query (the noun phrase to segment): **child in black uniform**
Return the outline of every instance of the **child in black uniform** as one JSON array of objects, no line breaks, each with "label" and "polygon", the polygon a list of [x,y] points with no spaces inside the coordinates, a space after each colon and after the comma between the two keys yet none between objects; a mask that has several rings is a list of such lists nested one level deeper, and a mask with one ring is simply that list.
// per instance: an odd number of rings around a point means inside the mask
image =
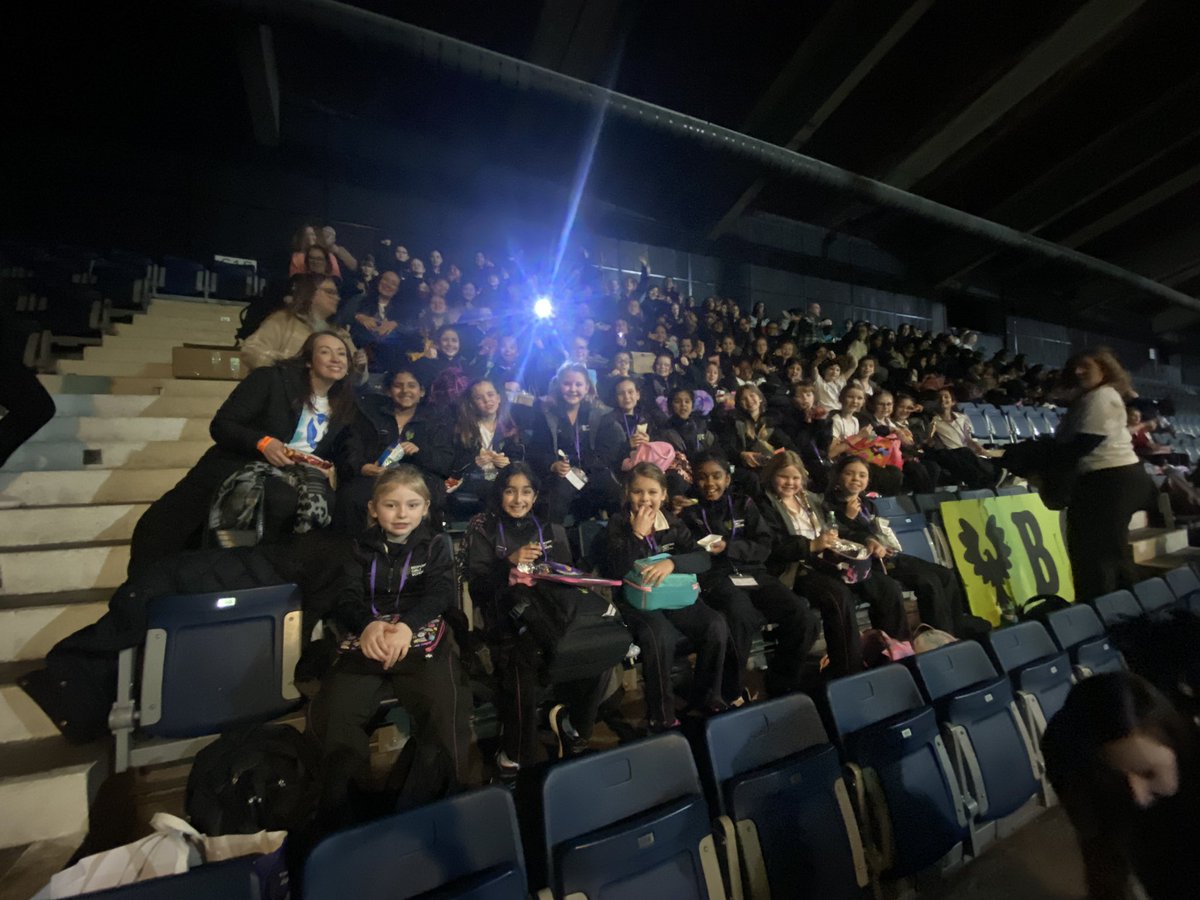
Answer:
[{"label": "child in black uniform", "polygon": [[378,476],[368,510],[374,524],[357,539],[353,556],[343,569],[332,617],[344,634],[337,660],[324,679],[312,711],[313,724],[328,753],[345,747],[365,761],[369,758],[367,726],[383,700],[395,695],[412,717],[415,739],[437,747],[460,786],[471,782],[469,763],[471,696],[450,627],[443,617],[456,600],[453,552],[448,536],[433,531],[428,519],[430,492],[419,470],[403,464]]},{"label": "child in black uniform", "polygon": [[[691,703],[694,708],[707,712],[722,710],[739,695],[739,674],[729,649],[730,633],[724,618],[699,597],[693,605],[673,610],[639,610],[623,600],[618,604],[640,650],[644,673],[648,723],[652,731],[677,726],[670,676],[678,642],[684,637],[694,645],[696,656]],[[667,496],[667,480],[661,469],[650,463],[639,463],[630,469],[626,483],[626,503],[621,513],[611,519],[607,529],[607,552],[600,568],[604,577],[623,578],[633,569],[637,560],[664,553],[669,556],[644,568],[642,573],[646,584],[655,587],[670,573],[702,574],[710,569],[710,554],[697,546],[687,526],[662,508]]]},{"label": "child in black uniform", "polygon": [[515,462],[497,474],[486,512],[472,519],[466,535],[466,565],[470,593],[483,612],[500,687],[496,697],[504,732],[496,763],[503,777],[515,776],[520,767],[537,760],[537,710],[544,681],[558,669],[552,664],[558,639],[573,617],[611,615],[613,633],[604,645],[612,651],[589,667],[587,674],[576,671],[554,686],[557,694],[569,702],[551,709],[550,723],[559,743],[560,758],[586,749],[599,706],[604,697],[612,667],[621,661],[632,640],[612,605],[597,595],[566,584],[523,578],[520,567],[548,561],[574,566],[568,539],[563,526],[545,521],[535,514],[541,484],[530,466]]},{"label": "child in black uniform", "polygon": [[721,539],[707,548],[712,555],[712,569],[699,577],[701,589],[707,603],[721,612],[728,621],[739,672],[744,672],[753,639],[767,623],[776,623],[778,642],[774,660],[766,672],[765,684],[771,696],[797,690],[800,669],[817,636],[818,622],[807,601],[785,586],[765,568],[773,543],[773,532],[762,518],[754,501],[731,490],[731,477],[727,460],[719,452],[707,451],[692,461],[695,484],[701,502],[684,510],[681,517],[697,540],[713,534]]}]

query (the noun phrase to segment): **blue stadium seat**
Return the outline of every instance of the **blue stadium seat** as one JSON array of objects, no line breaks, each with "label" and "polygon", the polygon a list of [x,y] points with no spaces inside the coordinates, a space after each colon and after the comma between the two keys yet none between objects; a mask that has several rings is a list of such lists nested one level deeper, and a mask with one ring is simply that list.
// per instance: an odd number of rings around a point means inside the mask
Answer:
[{"label": "blue stadium seat", "polygon": [[1035,428],[1039,435],[1049,435],[1053,434],[1057,426],[1057,418],[1049,415],[1047,409],[1043,407],[1027,407],[1026,414],[1032,426]]},{"label": "blue stadium seat", "polygon": [[960,490],[955,497],[950,499],[967,500],[973,500],[994,498],[996,495],[993,490],[985,488],[978,489]]},{"label": "blue stadium seat", "polygon": [[177,257],[165,256],[159,276],[159,287],[163,293],[185,296],[207,296],[208,282],[208,272],[203,264]]},{"label": "blue stadium seat", "polygon": [[1122,656],[1111,641],[1095,611],[1087,604],[1077,603],[1065,609],[1050,613],[1046,619],[1047,628],[1060,648],[1067,651],[1078,675],[1084,677],[1103,672],[1123,671],[1126,667]]},{"label": "blue stadium seat", "polygon": [[515,811],[510,793],[496,786],[455,796],[330,836],[315,848],[305,863],[304,900],[401,900],[414,897],[467,898],[474,900],[526,900],[527,878]]},{"label": "blue stadium seat", "polygon": [[147,604],[148,633],[141,654],[140,700],[132,700],[137,647],[122,651],[118,659],[117,699],[108,720],[116,738],[115,771],[191,756],[200,745],[193,740],[153,740],[131,748],[133,734],[158,739],[193,739],[217,734],[231,726],[270,720],[296,709],[302,701],[293,680],[301,646],[301,593],[294,583],[242,590],[158,597]]},{"label": "blue stadium seat", "polygon": [[890,497],[882,496],[873,499],[877,514],[890,519],[894,517],[901,517],[918,511],[915,503],[911,497],[906,495],[898,495]]},{"label": "blue stadium seat", "polygon": [[725,894],[708,811],[687,739],[677,733],[667,733],[558,764],[549,770],[542,785],[542,823],[549,887],[555,898],[578,894],[592,898],[723,898]]},{"label": "blue stadium seat", "polygon": [[97,900],[211,900],[218,897],[222,900],[262,900],[262,888],[254,867],[257,857],[249,856],[198,866],[182,874],[150,879],[119,887],[88,893],[88,897]]},{"label": "blue stadium seat", "polygon": [[1047,723],[1061,708],[1072,686],[1070,656],[1054,644],[1042,623],[1031,621],[1016,624],[990,632],[988,636],[990,650],[1000,669],[1007,673],[1017,692],[1030,734],[1039,742]]},{"label": "blue stadium seat", "polygon": [[983,409],[976,407],[962,407],[961,410],[969,421],[974,439],[981,444],[988,444],[993,442],[993,437],[989,421]]},{"label": "blue stadium seat", "polygon": [[1001,407],[1001,411],[1008,419],[1015,440],[1024,440],[1031,439],[1037,436],[1037,430],[1030,420],[1025,408],[1013,405],[1006,405]]},{"label": "blue stadium seat", "polygon": [[937,564],[944,564],[939,557],[936,546],[929,533],[925,517],[917,512],[889,518],[889,525],[896,534],[904,553]]},{"label": "blue stadium seat", "polygon": [[1167,583],[1161,578],[1152,578],[1133,585],[1133,592],[1146,615],[1155,618],[1169,618],[1176,609],[1176,597]]},{"label": "blue stadium seat", "polygon": [[1006,675],[998,673],[980,643],[962,640],[916,656],[913,660],[925,693],[935,707],[962,791],[973,803],[972,847],[976,850],[993,837],[995,828],[979,828],[1014,814],[1039,793],[1038,756],[1015,701],[1012,685]]},{"label": "blue stadium seat", "polygon": [[714,807],[726,832],[726,846],[738,845],[741,867],[734,859],[729,869],[740,872],[749,898],[800,894],[832,900],[860,898],[868,880],[864,851],[836,748],[831,745],[813,701],[804,694],[795,693],[712,717],[705,724],[706,765]]},{"label": "blue stadium seat", "polygon": [[1175,596],[1181,608],[1188,609],[1194,614],[1200,615],[1200,578],[1190,566],[1181,566],[1167,573],[1165,580]]},{"label": "blue stadium seat", "polygon": [[993,442],[999,444],[1011,443],[1014,439],[1011,426],[1008,418],[999,408],[988,406],[983,409],[983,414],[987,421],[993,436]]},{"label": "blue stadium seat", "polygon": [[946,858],[959,856],[968,831],[967,811],[939,730],[934,709],[926,705],[908,669],[896,663],[833,681],[827,687],[830,710],[852,779],[860,819],[870,842],[869,856],[874,872],[904,877],[925,869]]},{"label": "blue stadium seat", "polygon": [[1122,589],[1096,598],[1093,602],[1096,611],[1106,628],[1111,629],[1114,625],[1135,620],[1142,617],[1144,611],[1134,596],[1130,591]]}]

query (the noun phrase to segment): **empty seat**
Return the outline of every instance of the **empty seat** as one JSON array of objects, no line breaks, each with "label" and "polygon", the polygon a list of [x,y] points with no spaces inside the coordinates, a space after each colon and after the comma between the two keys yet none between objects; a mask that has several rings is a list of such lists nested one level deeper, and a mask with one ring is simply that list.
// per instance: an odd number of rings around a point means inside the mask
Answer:
[{"label": "empty seat", "polygon": [[136,647],[119,654],[117,696],[109,721],[116,737],[115,766],[118,773],[128,767],[188,757],[197,748],[192,741],[179,741],[173,748],[154,741],[131,749],[133,733],[154,738],[192,738],[216,734],[235,725],[266,721],[298,708],[301,699],[293,680],[301,645],[301,593],[294,583],[250,589],[159,597],[147,603],[147,635],[141,654],[140,700],[133,700]]},{"label": "empty seat", "polygon": [[877,873],[904,876],[926,869],[944,858],[960,854],[968,823],[966,808],[932,708],[926,705],[908,668],[893,664],[833,681],[827,687],[830,710],[853,781],[860,819],[868,836],[873,867]]},{"label": "empty seat", "polygon": [[1055,644],[1042,623],[1030,621],[1016,624],[990,632],[988,638],[991,652],[1000,669],[1007,673],[1016,690],[1031,735],[1039,741],[1048,721],[1060,710],[1072,686],[1070,656]]},{"label": "empty seat", "polygon": [[455,796],[333,835],[317,845],[305,863],[304,894],[305,900],[395,900],[425,896],[468,898],[475,900],[524,900],[527,896],[527,880],[515,811],[510,793],[500,788],[491,787]]},{"label": "empty seat", "polygon": [[1067,651],[1079,676],[1085,677],[1102,672],[1123,671],[1125,667],[1122,657],[1110,639],[1095,611],[1087,604],[1077,603],[1065,609],[1050,613],[1046,619],[1047,628],[1060,648]]},{"label": "empty seat", "polygon": [[990,406],[984,408],[983,412],[993,436],[993,442],[1001,444],[1010,443],[1014,440],[1008,417],[999,409]]},{"label": "empty seat", "polygon": [[218,897],[224,900],[261,900],[263,892],[255,867],[256,857],[251,856],[197,866],[183,874],[154,878],[119,887],[87,893],[87,897],[99,900],[210,900]]},{"label": "empty seat", "polygon": [[1037,436],[1037,431],[1027,415],[1025,408],[1012,405],[1006,405],[1001,408],[1002,413],[1006,416],[1011,427],[1014,439],[1019,440],[1031,439]]},{"label": "empty seat", "polygon": [[[975,801],[973,811],[976,824],[992,822],[1013,814],[1038,794],[1039,782],[1036,753],[1019,710],[1007,675],[998,673],[980,643],[963,640],[916,656],[914,662],[926,695],[933,704],[943,728],[959,782],[965,795]],[[974,847],[979,847],[978,833],[973,827]]]},{"label": "empty seat", "polygon": [[984,411],[978,407],[970,408],[964,407],[960,409],[969,421],[974,439],[982,444],[987,444],[993,441],[992,431],[987,417]]},{"label": "empty seat", "polygon": [[542,785],[542,822],[548,886],[555,897],[575,896],[624,898],[660,897],[721,898],[725,896],[710,818],[689,745],[679,733],[667,733],[552,766]]},{"label": "empty seat", "polygon": [[166,256],[163,260],[158,287],[165,293],[186,296],[196,296],[207,295],[208,283],[208,272],[202,264],[178,257]]},{"label": "empty seat", "polygon": [[1195,614],[1200,614],[1200,578],[1190,566],[1182,566],[1171,571],[1164,577],[1181,607],[1189,610]]},{"label": "empty seat", "polygon": [[917,508],[911,497],[903,495],[889,497],[878,497],[873,500],[878,515],[888,518],[898,517],[917,512]]},{"label": "empty seat", "polygon": [[1176,596],[1163,578],[1151,578],[1134,585],[1133,592],[1139,604],[1147,615],[1155,618],[1168,617],[1173,613],[1176,607]]},{"label": "empty seat", "polygon": [[1127,590],[1122,589],[1096,598],[1093,602],[1096,611],[1106,628],[1111,629],[1114,625],[1135,620],[1143,616],[1143,610],[1132,593]]},{"label": "empty seat", "polygon": [[889,524],[899,540],[903,552],[933,563],[944,564],[939,556],[935,542],[931,537],[925,517],[917,512],[889,518]]},{"label": "empty seat", "polygon": [[858,898],[868,879],[864,851],[836,749],[831,745],[812,699],[797,692],[710,718],[705,724],[706,763],[716,810],[727,832],[726,845],[737,844],[745,896],[752,899],[800,894],[823,898]]}]

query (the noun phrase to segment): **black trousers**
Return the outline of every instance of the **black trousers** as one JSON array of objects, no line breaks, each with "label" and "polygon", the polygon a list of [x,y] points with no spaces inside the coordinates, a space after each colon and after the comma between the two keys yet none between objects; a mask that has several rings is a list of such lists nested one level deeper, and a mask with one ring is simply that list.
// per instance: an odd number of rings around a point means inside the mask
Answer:
[{"label": "black trousers", "polygon": [[766,672],[765,683],[769,694],[776,695],[796,690],[802,665],[817,636],[817,616],[811,611],[808,601],[788,588],[776,578],[763,571],[754,570],[753,575],[758,587],[737,587],[727,571],[710,572],[700,576],[699,580],[704,601],[724,615],[729,627],[734,663],[740,678],[746,668],[753,641],[767,623],[776,624],[778,642],[773,660]]},{"label": "black trousers", "polygon": [[1089,601],[1104,594],[1132,585],[1135,576],[1132,563],[1128,556],[1129,519],[1136,511],[1154,511],[1157,507],[1157,493],[1152,481],[1140,462],[1133,465],[1103,469],[1079,476],[1071,492],[1071,498],[1066,511],[1067,547],[1071,564],[1077,601]]},{"label": "black trousers", "polygon": [[501,747],[510,760],[521,765],[529,765],[538,760],[538,708],[547,691],[568,707],[570,723],[582,738],[589,739],[593,731],[599,707],[604,699],[610,678],[611,669],[591,678],[562,682],[547,686],[544,682],[543,666],[527,634],[506,639],[491,644],[492,656],[498,681],[496,701],[502,726]]},{"label": "black trousers", "polygon": [[460,784],[471,784],[470,762],[472,697],[452,635],[446,634],[432,656],[412,650],[389,671],[383,672],[377,664],[358,653],[341,657],[325,676],[311,709],[311,723],[327,754],[339,748],[347,749],[364,762],[369,759],[369,735],[366,728],[384,700],[395,697],[409,714],[416,735],[437,745],[451,760]]},{"label": "black trousers", "polygon": [[971,449],[965,447],[953,449],[936,448],[925,451],[927,458],[933,460],[952,481],[963,485],[969,489],[991,488],[996,482],[996,471],[993,463],[976,455]]},{"label": "black trousers", "polygon": [[795,578],[794,591],[804,596],[819,613],[822,621],[831,677],[838,677],[863,670],[861,643],[855,612],[856,600],[842,580],[817,572],[800,570]]},{"label": "black trousers", "polygon": [[691,643],[696,653],[690,702],[697,707],[710,707],[735,698],[740,690],[740,674],[732,657],[730,632],[724,617],[701,599],[691,606],[675,610],[640,610],[623,601],[618,603],[623,617],[641,651],[648,721],[653,725],[667,725],[677,720],[670,676],[678,646],[684,638]]},{"label": "black trousers", "polygon": [[[218,489],[225,479],[248,461],[202,460],[178,484],[151,505],[136,524],[131,541],[129,572],[131,576],[153,563],[176,553],[199,547],[208,522],[210,507]],[[295,489],[281,478],[269,477],[264,481],[264,543],[292,532],[299,496]]]},{"label": "black trousers", "polygon": [[614,475],[606,470],[599,470],[588,474],[588,480],[582,489],[577,489],[564,477],[550,473],[543,478],[543,488],[548,496],[548,517],[551,522],[562,522],[569,513],[574,515],[577,520],[592,518],[602,511],[612,514],[618,511],[622,503],[622,490]]},{"label": "black trousers", "polygon": [[851,592],[861,601],[868,603],[870,610],[870,619],[872,626],[899,640],[909,640],[912,636],[904,610],[902,586],[894,579],[876,569],[866,580],[848,586]]},{"label": "black trousers", "polygon": [[905,490],[914,493],[931,493],[935,490],[941,470],[937,464],[930,460],[906,459],[903,468],[903,483]]},{"label": "black trousers", "polygon": [[950,569],[907,554],[898,554],[887,560],[888,574],[905,588],[915,592],[922,622],[953,634],[957,633],[959,619],[965,612],[963,596],[956,573]]},{"label": "black trousers", "polygon": [[52,419],[56,411],[54,401],[31,369],[27,368],[19,357],[0,359],[0,404],[7,412],[0,420],[0,467],[8,460],[14,451]]}]

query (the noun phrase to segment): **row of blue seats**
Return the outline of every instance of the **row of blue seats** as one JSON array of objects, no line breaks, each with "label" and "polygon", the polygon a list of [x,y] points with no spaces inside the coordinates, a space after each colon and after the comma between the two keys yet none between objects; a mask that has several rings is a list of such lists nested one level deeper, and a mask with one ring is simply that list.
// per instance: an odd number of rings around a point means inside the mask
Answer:
[{"label": "row of blue seats", "polygon": [[1054,407],[1046,407],[1007,405],[998,407],[984,404],[964,403],[959,406],[960,410],[970,421],[973,434],[980,444],[1002,445],[1054,433],[1062,417],[1062,411]]}]

